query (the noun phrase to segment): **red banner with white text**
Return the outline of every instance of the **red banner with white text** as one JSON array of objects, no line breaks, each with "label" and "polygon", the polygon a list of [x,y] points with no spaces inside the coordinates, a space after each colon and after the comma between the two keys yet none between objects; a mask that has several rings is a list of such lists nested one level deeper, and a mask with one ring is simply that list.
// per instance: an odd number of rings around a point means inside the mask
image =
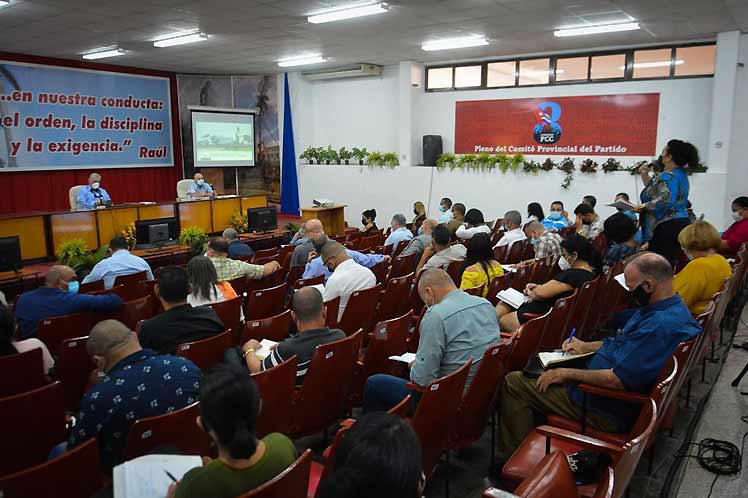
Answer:
[{"label": "red banner with white text", "polygon": [[651,156],[656,155],[656,147],[659,101],[659,94],[655,93],[631,94],[468,101],[456,102],[455,143],[455,153],[461,154],[486,152],[495,153],[542,155],[578,155]]}]

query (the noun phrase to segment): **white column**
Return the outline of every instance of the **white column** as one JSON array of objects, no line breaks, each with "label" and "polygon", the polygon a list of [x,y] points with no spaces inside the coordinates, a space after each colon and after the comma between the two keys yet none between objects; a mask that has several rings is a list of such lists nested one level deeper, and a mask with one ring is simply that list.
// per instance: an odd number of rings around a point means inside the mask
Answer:
[{"label": "white column", "polygon": [[413,122],[414,94],[422,89],[423,84],[421,75],[422,71],[422,66],[416,62],[410,61],[404,61],[399,63],[399,75],[398,79],[399,99],[399,147],[400,163],[404,165],[417,165],[420,161],[420,157],[413,145],[416,139],[413,135]]},{"label": "white column", "polygon": [[732,111],[731,132],[727,163],[726,192],[724,206],[726,223],[723,228],[731,223],[731,202],[735,197],[748,195],[748,144],[748,88],[748,68],[744,65],[748,64],[748,35],[741,35],[739,43],[739,52],[735,66],[736,73],[736,86]]},{"label": "white column", "polygon": [[[711,122],[706,162],[713,172],[727,172],[727,167],[734,110],[737,66],[739,50],[740,33],[736,31],[717,34],[717,49],[713,87]],[[695,115],[693,119],[699,119]]]}]

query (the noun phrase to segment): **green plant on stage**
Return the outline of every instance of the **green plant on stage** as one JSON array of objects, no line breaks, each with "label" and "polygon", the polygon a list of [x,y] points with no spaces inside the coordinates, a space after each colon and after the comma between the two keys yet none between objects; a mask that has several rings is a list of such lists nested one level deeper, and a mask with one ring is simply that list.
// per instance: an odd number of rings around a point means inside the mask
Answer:
[{"label": "green plant on stage", "polygon": [[457,166],[461,169],[469,169],[474,168],[477,160],[477,155],[473,154],[464,154],[459,157],[458,164]]},{"label": "green plant on stage", "polygon": [[368,162],[369,166],[382,166],[383,164],[383,154],[377,151],[375,151],[368,154]]},{"label": "green plant on stage", "polygon": [[[334,150],[330,144],[326,149],[322,149],[321,156],[324,156],[324,160],[326,164],[339,164],[339,158],[338,153],[335,149]],[[322,157],[319,159],[322,160]]]},{"label": "green plant on stage", "polygon": [[534,175],[538,175],[541,169],[541,165],[537,161],[531,160],[526,160],[523,162],[522,171],[525,173],[529,173]]},{"label": "green plant on stage", "polygon": [[525,159],[524,155],[522,153],[518,153],[513,156],[510,160],[510,168],[513,172],[517,172],[524,165]]},{"label": "green plant on stage", "polygon": [[455,167],[457,160],[455,154],[451,153],[443,153],[436,159],[436,167],[441,170],[449,166],[451,170]]},{"label": "green plant on stage", "polygon": [[369,156],[369,153],[366,148],[360,148],[354,147],[352,150],[353,157],[357,160],[359,161],[359,165],[363,165],[364,160]]},{"label": "green plant on stage", "polygon": [[349,160],[353,157],[353,153],[352,152],[347,150],[346,147],[341,147],[338,152],[338,156],[340,160],[344,162],[347,166],[349,164]]},{"label": "green plant on stage", "polygon": [[74,270],[79,280],[84,278],[91,271],[93,267],[105,257],[108,249],[108,245],[104,245],[94,252],[89,252],[86,242],[82,239],[78,238],[64,240],[57,248],[56,253],[56,257],[58,262],[63,265],[68,266]]},{"label": "green plant on stage", "polygon": [[295,233],[299,231],[300,227],[300,225],[295,224],[291,222],[290,222],[285,225],[284,224],[284,229],[288,232]]},{"label": "green plant on stage", "polygon": [[502,173],[506,173],[509,169],[511,165],[511,161],[506,154],[502,152],[496,156],[497,162],[497,166]]},{"label": "green plant on stage", "polygon": [[204,251],[204,247],[209,238],[208,234],[201,228],[193,226],[183,227],[180,232],[179,239],[179,244],[191,247],[190,248],[190,253],[192,256],[202,254]]},{"label": "green plant on stage", "polygon": [[228,223],[229,227],[233,228],[239,233],[247,233],[248,229],[248,219],[246,214],[239,211],[234,211],[230,218]]},{"label": "green plant on stage", "polygon": [[618,171],[622,170],[621,162],[611,157],[606,160],[602,165],[602,170],[606,173],[611,172]]},{"label": "green plant on stage", "polygon": [[319,149],[310,146],[300,155],[300,159],[306,159],[311,165],[315,161],[319,161]]},{"label": "green plant on stage", "polygon": [[136,239],[136,230],[135,223],[133,222],[124,227],[120,232],[122,237],[124,237],[127,242],[129,250],[130,249],[134,248],[137,242]]},{"label": "green plant on stage", "polygon": [[399,161],[397,153],[389,152],[382,155],[382,163],[389,168],[393,168],[399,165]]},{"label": "green plant on stage", "polygon": [[477,155],[476,162],[478,169],[482,171],[491,170],[495,167],[496,163],[496,156],[493,155],[486,152],[484,152]]}]

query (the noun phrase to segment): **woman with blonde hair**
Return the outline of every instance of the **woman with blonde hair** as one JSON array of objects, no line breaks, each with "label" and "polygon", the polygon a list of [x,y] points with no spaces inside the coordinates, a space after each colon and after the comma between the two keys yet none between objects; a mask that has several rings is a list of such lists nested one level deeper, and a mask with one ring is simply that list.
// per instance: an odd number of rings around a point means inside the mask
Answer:
[{"label": "woman with blonde hair", "polygon": [[705,311],[714,294],[718,292],[726,279],[732,274],[732,268],[725,258],[717,252],[721,245],[720,235],[714,226],[704,220],[699,220],[685,228],[678,234],[678,242],[690,261],[674,278],[674,289],[681,297],[693,315],[699,315]]},{"label": "woman with blonde hair", "polygon": [[420,201],[414,202],[414,214],[415,216],[412,223],[412,229],[415,235],[420,235],[421,226],[426,218],[426,212],[425,205]]}]

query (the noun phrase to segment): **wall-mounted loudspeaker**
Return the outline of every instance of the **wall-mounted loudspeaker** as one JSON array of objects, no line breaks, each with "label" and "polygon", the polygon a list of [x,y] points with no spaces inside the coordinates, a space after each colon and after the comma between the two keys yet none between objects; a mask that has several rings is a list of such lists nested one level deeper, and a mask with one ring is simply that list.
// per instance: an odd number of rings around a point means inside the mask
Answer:
[{"label": "wall-mounted loudspeaker", "polygon": [[423,135],[423,164],[427,166],[436,166],[436,160],[442,153],[442,137],[438,135]]}]

